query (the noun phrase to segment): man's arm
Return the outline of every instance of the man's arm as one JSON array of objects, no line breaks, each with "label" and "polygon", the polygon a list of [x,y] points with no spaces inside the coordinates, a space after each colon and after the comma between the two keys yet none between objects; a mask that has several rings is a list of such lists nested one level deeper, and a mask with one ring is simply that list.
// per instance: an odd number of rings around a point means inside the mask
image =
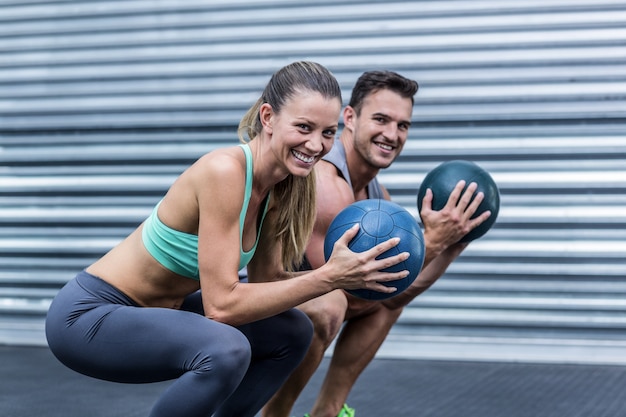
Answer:
[{"label": "man's arm", "polygon": [[406,290],[396,296],[383,300],[383,304],[390,309],[394,309],[401,308],[407,305],[416,297],[424,292],[434,284],[445,272],[449,266],[461,253],[467,247],[468,243],[457,243],[450,246],[434,259],[425,267],[424,267],[415,280]]},{"label": "man's arm", "polygon": [[328,162],[322,160],[318,162],[315,168],[316,180],[316,206],[316,219],[312,235],[306,249],[306,257],[313,269],[319,268],[325,263],[324,254],[324,239],[329,226],[338,213],[354,201],[352,190],[346,181],[340,177],[335,166]]},{"label": "man's arm", "polygon": [[416,297],[432,286],[445,272],[451,263],[459,256],[469,243],[457,243],[463,236],[483,222],[489,217],[490,213],[486,212],[474,219],[471,219],[483,198],[483,193],[477,194],[473,201],[471,200],[476,188],[476,184],[470,184],[466,191],[462,193],[465,182],[459,182],[451,194],[445,207],[439,211],[432,211],[432,191],[428,190],[423,201],[421,216],[424,225],[425,253],[424,265],[420,273],[413,283],[403,292],[382,302],[389,308],[394,309],[401,308],[407,305]]}]

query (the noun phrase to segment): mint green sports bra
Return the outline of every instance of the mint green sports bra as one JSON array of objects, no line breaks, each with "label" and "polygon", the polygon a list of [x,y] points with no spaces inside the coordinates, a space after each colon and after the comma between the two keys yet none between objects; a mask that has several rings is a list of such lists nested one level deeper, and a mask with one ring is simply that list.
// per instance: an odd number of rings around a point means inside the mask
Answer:
[{"label": "mint green sports bra", "polygon": [[[156,213],[162,200],[155,207],[143,226],[142,239],[147,251],[163,266],[173,272],[192,279],[199,280],[198,253],[198,236],[173,229],[161,222]],[[269,194],[266,198],[265,204],[255,243],[249,252],[245,252],[242,247],[242,239],[244,222],[252,190],[253,172],[253,164],[251,151],[247,144],[240,145],[244,152],[246,160],[246,178],[244,198],[239,220],[240,224],[240,256],[239,269],[245,267],[254,255],[258,243],[261,227],[266,214],[269,203]]]}]

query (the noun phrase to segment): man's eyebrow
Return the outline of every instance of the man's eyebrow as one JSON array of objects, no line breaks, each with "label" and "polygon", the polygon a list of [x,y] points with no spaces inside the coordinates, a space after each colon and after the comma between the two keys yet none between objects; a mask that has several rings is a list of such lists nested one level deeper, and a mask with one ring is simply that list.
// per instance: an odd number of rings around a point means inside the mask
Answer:
[{"label": "man's eyebrow", "polygon": [[372,117],[381,117],[386,119],[390,119],[390,116],[384,113],[378,112],[372,114]]},{"label": "man's eyebrow", "polygon": [[[381,117],[385,119],[390,120],[391,118],[390,116],[384,113],[378,112],[372,114],[372,117]],[[405,124],[410,126],[411,124],[411,120],[401,120],[397,122],[400,123]]]}]

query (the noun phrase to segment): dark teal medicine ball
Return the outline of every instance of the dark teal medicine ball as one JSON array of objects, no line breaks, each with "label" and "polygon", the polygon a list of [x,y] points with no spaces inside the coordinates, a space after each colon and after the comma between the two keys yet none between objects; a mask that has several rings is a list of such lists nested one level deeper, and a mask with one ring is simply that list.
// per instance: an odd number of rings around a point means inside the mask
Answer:
[{"label": "dark teal medicine ball", "polygon": [[408,269],[409,275],[403,279],[382,283],[387,286],[394,287],[398,290],[390,294],[366,289],[347,290],[352,294],[361,298],[372,300],[382,300],[398,294],[406,289],[415,280],[423,265],[425,253],[424,238],[418,222],[408,211],[398,204],[382,199],[367,199],[353,203],[338,213],[331,223],[325,237],[324,246],[324,253],[326,261],[330,258],[335,242],[350,228],[356,223],[360,225],[358,233],[349,243],[348,247],[354,252],[363,252],[393,237],[397,237],[401,239],[398,245],[380,255],[378,259],[395,255],[405,251],[411,253],[408,259],[384,270],[386,272],[397,272]]},{"label": "dark teal medicine ball", "polygon": [[418,212],[421,212],[423,199],[427,189],[430,188],[433,192],[432,208],[436,211],[441,210],[446,204],[450,194],[458,182],[462,179],[466,181],[466,186],[475,181],[478,185],[476,193],[483,192],[485,196],[472,219],[487,210],[491,210],[491,216],[484,222],[462,238],[460,242],[469,242],[486,234],[495,223],[499,212],[500,204],[500,193],[497,185],[489,173],[474,162],[463,160],[452,160],[440,164],[426,175],[418,191],[417,202]]}]

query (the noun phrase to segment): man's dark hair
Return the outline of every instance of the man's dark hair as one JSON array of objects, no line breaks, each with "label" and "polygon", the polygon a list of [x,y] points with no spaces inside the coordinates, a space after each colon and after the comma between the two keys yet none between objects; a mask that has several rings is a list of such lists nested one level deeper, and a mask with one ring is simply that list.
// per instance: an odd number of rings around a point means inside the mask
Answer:
[{"label": "man's dark hair", "polygon": [[413,105],[414,101],[414,96],[417,92],[419,87],[417,82],[392,71],[379,70],[375,71],[369,71],[362,74],[358,79],[353,89],[349,104],[359,116],[364,101],[367,96],[383,89],[387,89],[395,92],[405,98],[410,98]]}]

